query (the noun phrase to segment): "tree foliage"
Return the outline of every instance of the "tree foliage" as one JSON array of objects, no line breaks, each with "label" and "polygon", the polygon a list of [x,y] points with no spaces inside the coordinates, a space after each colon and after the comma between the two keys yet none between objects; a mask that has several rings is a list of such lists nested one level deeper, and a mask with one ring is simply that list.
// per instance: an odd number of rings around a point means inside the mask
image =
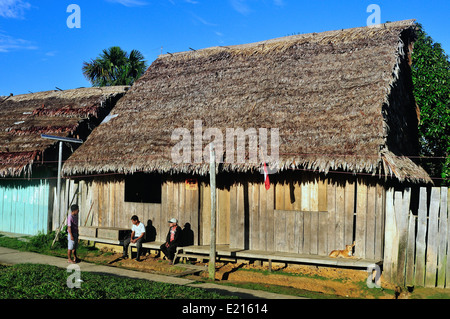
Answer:
[{"label": "tree foliage", "polygon": [[434,157],[423,161],[422,166],[428,171],[431,176],[443,178],[445,184],[450,183],[450,72],[450,62],[441,45],[435,42],[424,30],[423,25],[417,24],[417,40],[415,44],[412,59],[412,74],[414,86],[414,93],[416,101],[420,109],[419,138],[420,138],[421,156],[428,157]]},{"label": "tree foliage", "polygon": [[136,50],[132,50],[129,54],[118,46],[114,46],[103,50],[100,56],[88,62],[84,62],[82,70],[85,77],[91,82],[93,86],[104,86],[127,85],[131,85],[144,73],[147,68],[146,62],[142,53]]}]

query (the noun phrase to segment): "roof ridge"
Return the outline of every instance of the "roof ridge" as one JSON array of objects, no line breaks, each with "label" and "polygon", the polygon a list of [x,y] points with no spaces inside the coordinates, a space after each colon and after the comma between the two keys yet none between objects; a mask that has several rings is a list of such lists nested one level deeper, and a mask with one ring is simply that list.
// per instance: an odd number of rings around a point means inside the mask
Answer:
[{"label": "roof ridge", "polygon": [[255,42],[242,44],[223,46],[214,46],[196,50],[189,50],[159,55],[158,59],[164,58],[186,56],[193,56],[211,52],[215,52],[219,50],[231,50],[229,51],[248,49],[260,46],[270,45],[274,46],[277,44],[284,44],[312,38],[315,37],[318,39],[333,35],[336,35],[344,32],[348,33],[358,31],[364,31],[381,29],[382,30],[396,28],[403,28],[405,29],[414,25],[416,21],[415,19],[411,19],[405,20],[384,23],[379,25],[356,27],[344,29],[332,30],[293,35],[274,38]]}]

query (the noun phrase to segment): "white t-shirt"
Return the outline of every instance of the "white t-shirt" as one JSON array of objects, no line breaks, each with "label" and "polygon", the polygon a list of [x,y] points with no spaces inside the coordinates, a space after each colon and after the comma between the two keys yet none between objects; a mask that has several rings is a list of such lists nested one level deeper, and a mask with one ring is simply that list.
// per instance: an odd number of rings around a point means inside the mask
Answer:
[{"label": "white t-shirt", "polygon": [[132,232],[133,230],[135,234],[133,235],[136,237],[140,237],[142,233],[145,233],[145,227],[143,223],[141,222],[140,221],[139,225],[133,225],[132,228]]}]

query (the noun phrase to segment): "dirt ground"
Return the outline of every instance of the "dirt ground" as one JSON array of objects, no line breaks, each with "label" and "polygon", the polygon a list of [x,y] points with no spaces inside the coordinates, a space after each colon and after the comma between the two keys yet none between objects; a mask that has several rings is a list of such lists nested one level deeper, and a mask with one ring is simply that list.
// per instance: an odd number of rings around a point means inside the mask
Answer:
[{"label": "dirt ground", "polygon": [[[279,291],[280,287],[289,289],[289,293],[309,296],[313,298],[321,295],[330,297],[353,298],[375,298],[382,299],[409,298],[410,294],[406,291],[397,291],[395,286],[383,282],[383,277],[381,277],[381,289],[367,287],[366,281],[369,274],[364,270],[356,270],[326,267],[295,265],[282,263],[273,265],[271,273],[266,263],[260,264],[245,262],[216,262],[216,282],[243,286],[256,285],[264,289],[276,287]],[[208,276],[207,264],[195,261],[188,261],[174,265],[169,265],[167,260],[163,260],[155,254],[151,254],[141,257],[142,261],[138,262],[133,259],[121,259],[121,254],[113,251],[103,250],[101,254],[87,254],[82,260],[118,267],[174,276],[183,276],[200,281],[206,281]]]}]

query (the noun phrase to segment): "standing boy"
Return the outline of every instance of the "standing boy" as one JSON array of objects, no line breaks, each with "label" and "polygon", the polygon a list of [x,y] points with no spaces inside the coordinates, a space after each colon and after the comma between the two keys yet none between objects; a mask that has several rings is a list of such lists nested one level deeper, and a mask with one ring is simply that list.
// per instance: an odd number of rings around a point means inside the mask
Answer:
[{"label": "standing boy", "polygon": [[[71,212],[68,217],[67,221],[68,231],[68,263],[75,263],[79,261],[76,252],[78,245],[78,217],[79,209],[78,205],[72,205],[71,208]],[[73,260],[72,257],[72,252],[73,254]]]}]

